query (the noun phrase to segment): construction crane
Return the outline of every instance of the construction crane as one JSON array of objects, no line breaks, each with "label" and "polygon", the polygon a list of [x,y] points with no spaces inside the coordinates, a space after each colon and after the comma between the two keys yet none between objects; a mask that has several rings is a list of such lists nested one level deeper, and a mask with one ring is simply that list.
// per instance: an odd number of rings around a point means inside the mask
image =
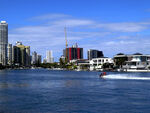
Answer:
[{"label": "construction crane", "polygon": [[67,49],[68,45],[67,40],[67,35],[66,26],[64,29],[65,35],[66,47],[66,61],[68,61],[68,54],[67,56],[68,52]]}]

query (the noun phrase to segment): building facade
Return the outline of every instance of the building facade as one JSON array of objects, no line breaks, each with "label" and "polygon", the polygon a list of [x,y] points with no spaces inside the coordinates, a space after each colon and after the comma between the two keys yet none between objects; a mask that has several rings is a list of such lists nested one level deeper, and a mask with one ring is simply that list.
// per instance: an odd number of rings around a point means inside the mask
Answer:
[{"label": "building facade", "polygon": [[43,62],[43,63],[47,63],[46,59],[44,57]]},{"label": "building facade", "polygon": [[36,64],[41,64],[42,56],[37,54],[37,52],[35,50],[33,53],[32,51],[31,64],[35,65]]},{"label": "building facade", "polygon": [[113,59],[111,58],[103,57],[101,58],[94,58],[91,60],[90,61],[90,70],[102,70],[103,63],[104,64],[106,63],[113,64]]},{"label": "building facade", "polygon": [[7,63],[7,52],[8,38],[8,23],[7,25],[6,21],[1,21],[0,24],[0,62],[2,65],[6,65]]},{"label": "building facade", "polygon": [[102,51],[90,49],[89,51],[88,49],[87,55],[89,60],[93,59],[94,58],[99,58],[104,57],[103,52]]},{"label": "building facade", "polygon": [[16,42],[16,46],[13,46],[13,61],[14,65],[23,66],[30,66],[31,62],[30,53],[30,46],[25,46],[21,44],[23,43],[19,42]]},{"label": "building facade", "polygon": [[150,55],[144,55],[140,53],[136,53],[134,54],[129,55],[125,54],[116,54],[118,55],[114,56],[114,59],[115,65],[120,65],[118,64],[123,65],[118,67],[121,67],[119,68],[125,71],[132,71],[145,70],[149,70],[150,68]]},{"label": "building facade", "polygon": [[31,64],[37,64],[37,52],[35,50],[32,54],[32,57]]},{"label": "building facade", "polygon": [[7,63],[8,65],[12,65],[13,62],[11,61],[13,60],[12,57],[13,56],[12,53],[12,44],[8,44],[7,49]]},{"label": "building facade", "polygon": [[71,60],[83,59],[83,48],[79,48],[76,44],[75,46],[70,47],[63,50],[63,56],[65,56],[69,62]]},{"label": "building facade", "polygon": [[42,58],[42,56],[41,55],[37,55],[37,64],[41,64]]},{"label": "building facade", "polygon": [[54,63],[54,60],[53,56],[52,51],[46,51],[46,62],[49,63]]}]

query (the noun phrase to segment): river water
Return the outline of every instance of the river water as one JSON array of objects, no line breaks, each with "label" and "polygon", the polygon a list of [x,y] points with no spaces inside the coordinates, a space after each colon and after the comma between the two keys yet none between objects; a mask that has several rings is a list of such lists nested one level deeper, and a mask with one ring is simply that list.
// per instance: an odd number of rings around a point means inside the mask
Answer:
[{"label": "river water", "polygon": [[108,76],[104,78],[99,78],[100,72],[86,72],[82,71],[78,72],[74,71],[55,71],[43,69],[30,69],[26,70],[0,70],[0,112],[13,113],[57,113],[148,113],[150,110],[150,73],[125,73],[107,72]]}]

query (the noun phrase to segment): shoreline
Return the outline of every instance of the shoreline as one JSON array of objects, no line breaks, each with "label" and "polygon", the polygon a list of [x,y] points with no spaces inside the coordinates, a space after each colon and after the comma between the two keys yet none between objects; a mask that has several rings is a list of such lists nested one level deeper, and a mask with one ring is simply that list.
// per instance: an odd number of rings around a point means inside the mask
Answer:
[{"label": "shoreline", "polygon": [[64,68],[48,68],[36,67],[32,68],[34,67],[28,68],[30,67],[26,68],[21,68],[23,67],[19,68],[10,68],[0,69],[1,70],[20,70],[33,69],[44,69],[56,71],[80,71],[78,72],[82,71],[93,72],[105,72],[103,71],[108,72],[117,72],[122,73],[120,72],[125,73],[138,73],[136,72],[141,73],[150,73],[150,70],[120,70],[122,71],[112,70],[113,71],[109,70],[72,70]]}]

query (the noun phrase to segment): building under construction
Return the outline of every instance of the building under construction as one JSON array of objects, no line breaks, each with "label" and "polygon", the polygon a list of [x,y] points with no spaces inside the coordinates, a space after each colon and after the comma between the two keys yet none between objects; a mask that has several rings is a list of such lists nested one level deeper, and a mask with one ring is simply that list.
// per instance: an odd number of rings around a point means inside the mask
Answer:
[{"label": "building under construction", "polygon": [[64,30],[65,34],[66,47],[63,51],[63,55],[66,59],[68,61],[72,60],[83,59],[83,48],[79,48],[77,44],[72,46],[73,47],[68,47],[67,37],[66,26]]},{"label": "building under construction", "polygon": [[[71,47],[69,47],[63,50],[63,54],[65,57],[66,59],[67,57],[67,61],[74,60],[84,59],[83,58],[83,48],[79,48],[77,44],[75,45],[74,45]],[[66,52],[67,50],[67,54]]]}]

